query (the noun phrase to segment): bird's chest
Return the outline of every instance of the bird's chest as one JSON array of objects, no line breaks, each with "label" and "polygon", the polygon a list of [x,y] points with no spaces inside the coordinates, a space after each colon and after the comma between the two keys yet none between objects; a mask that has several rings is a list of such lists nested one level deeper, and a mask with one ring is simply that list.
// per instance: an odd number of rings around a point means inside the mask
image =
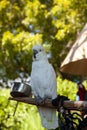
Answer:
[{"label": "bird's chest", "polygon": [[33,77],[37,79],[38,80],[45,79],[46,78],[48,69],[43,67],[44,68],[34,68],[32,72]]},{"label": "bird's chest", "polygon": [[44,86],[42,87],[45,88],[47,83],[47,79],[46,81],[48,74],[48,67],[46,66],[39,66],[41,65],[37,66],[35,65],[34,67],[33,65],[32,73],[31,77],[33,81],[36,86],[40,87]]}]

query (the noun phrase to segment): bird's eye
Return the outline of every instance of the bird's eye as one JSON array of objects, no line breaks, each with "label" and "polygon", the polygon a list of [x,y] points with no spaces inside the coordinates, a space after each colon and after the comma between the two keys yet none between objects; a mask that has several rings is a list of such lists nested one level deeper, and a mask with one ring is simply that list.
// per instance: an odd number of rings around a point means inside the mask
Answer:
[{"label": "bird's eye", "polygon": [[40,49],[39,51],[41,52],[43,50]]}]

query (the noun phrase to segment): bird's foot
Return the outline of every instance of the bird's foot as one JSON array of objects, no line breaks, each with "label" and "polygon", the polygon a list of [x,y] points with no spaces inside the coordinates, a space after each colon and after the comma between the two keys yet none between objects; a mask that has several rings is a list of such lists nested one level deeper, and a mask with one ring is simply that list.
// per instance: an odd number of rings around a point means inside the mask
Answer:
[{"label": "bird's foot", "polygon": [[43,99],[39,96],[35,96],[35,102],[37,106],[39,105],[39,101]]},{"label": "bird's foot", "polygon": [[42,99],[42,103],[45,104],[45,101],[48,99],[53,99],[50,97],[46,96]]},{"label": "bird's foot", "polygon": [[46,96],[43,98],[42,98],[39,96],[35,96],[35,102],[37,106],[38,106],[40,102],[44,105],[46,100],[49,99],[53,99],[50,97]]}]

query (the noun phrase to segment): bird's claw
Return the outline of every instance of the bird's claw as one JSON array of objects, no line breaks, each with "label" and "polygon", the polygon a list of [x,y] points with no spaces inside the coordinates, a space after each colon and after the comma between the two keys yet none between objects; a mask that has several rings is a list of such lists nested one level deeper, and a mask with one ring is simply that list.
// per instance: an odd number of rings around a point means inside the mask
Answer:
[{"label": "bird's claw", "polygon": [[45,99],[42,99],[41,103],[44,104],[45,104]]},{"label": "bird's claw", "polygon": [[35,102],[38,107],[39,103],[39,100],[41,100],[41,97],[39,96],[35,96]]},{"label": "bird's claw", "polygon": [[35,96],[35,102],[38,107],[40,100],[43,105],[44,105],[47,98],[48,99],[53,99],[50,97],[46,96],[43,98],[42,98],[39,96]]},{"label": "bird's claw", "polygon": [[48,99],[53,99],[50,97],[46,96],[42,99],[42,103],[45,104],[45,101]]}]

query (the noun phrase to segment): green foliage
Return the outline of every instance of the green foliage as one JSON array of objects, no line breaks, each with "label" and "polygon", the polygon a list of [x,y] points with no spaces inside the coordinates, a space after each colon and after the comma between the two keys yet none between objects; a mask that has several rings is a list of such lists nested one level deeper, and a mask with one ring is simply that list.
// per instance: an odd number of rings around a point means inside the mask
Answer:
[{"label": "green foliage", "polygon": [[66,96],[71,100],[76,100],[77,86],[77,84],[71,81],[69,81],[66,79],[64,80],[59,77],[57,78],[57,82],[58,86],[57,84],[58,88],[57,86],[58,90],[58,94],[65,96]]},{"label": "green foliage", "polygon": [[27,105],[29,104],[19,103],[16,111],[15,116],[13,116],[13,115],[16,105],[17,102],[13,101],[8,101],[10,91],[8,90],[10,89],[1,89],[0,92],[0,130],[46,130],[41,126],[40,117],[36,107],[35,106]]},{"label": "green foliage", "polygon": [[[24,32],[24,31],[20,33],[15,36],[10,32],[8,31],[3,34],[2,42],[2,46],[3,52],[1,56],[2,56],[1,60],[2,59],[1,65],[3,66],[3,65],[5,66],[6,74],[8,78],[16,78],[19,70],[20,73],[21,71],[26,72],[28,72],[29,73],[31,69],[32,55],[32,47],[34,44],[39,42],[40,44],[41,40],[41,34],[37,34],[32,36],[32,35],[27,32]],[[13,75],[10,74],[14,73],[13,74]],[[4,57],[4,61],[3,59]],[[7,65],[8,63],[8,67]]]},{"label": "green foliage", "polygon": [[28,0],[19,0],[21,1],[15,0],[1,0],[0,3],[0,55],[0,76],[2,79],[3,75],[9,78],[13,78],[17,77],[18,72],[22,71],[24,72],[28,72],[30,75],[31,69],[32,56],[32,52],[31,50],[33,45],[37,43],[45,44],[45,47],[48,43],[50,45],[50,49],[52,53],[52,59],[51,61],[55,68],[57,74],[61,63],[65,57],[71,46],[71,45],[76,38],[76,33],[80,31],[84,25],[87,20],[87,13],[86,15],[87,8],[87,4],[86,0],[80,0],[82,1],[74,0],[62,0],[64,1],[58,0],[50,0],[52,1],[46,0],[32,0],[34,1]]},{"label": "green foliage", "polygon": [[[17,102],[15,101],[8,101],[8,99],[10,96],[10,90],[8,89],[0,89],[0,130],[45,130],[41,125],[40,117],[38,111],[36,107],[28,104],[23,103],[19,103],[16,111],[15,116],[13,116],[13,115],[16,105]],[[61,95],[67,96],[69,99],[74,100],[76,99],[76,93],[77,91],[76,84],[72,82],[67,80],[63,80],[59,77],[57,78],[58,86],[58,93]]]},{"label": "green foliage", "polygon": [[[0,79],[4,79],[5,78],[10,79],[14,79],[17,77],[20,72],[25,72],[29,74],[30,74],[31,70],[32,58],[32,46],[38,43],[43,44],[47,52],[51,50],[52,56],[51,63],[52,63],[55,69],[57,75],[59,72],[59,68],[63,59],[64,59],[75,40],[78,33],[83,27],[87,20],[87,1],[85,0],[78,1],[78,0],[46,0],[1,0],[0,3]],[[40,123],[40,119],[36,108],[29,105],[24,104],[20,103],[17,110],[15,117],[12,116],[14,110],[15,104],[15,102],[11,101],[8,106],[6,106],[8,101],[7,99],[9,91],[8,89],[8,93],[4,88],[4,90],[0,90],[1,91],[0,98],[0,129],[3,130],[18,130],[16,129],[25,130],[39,130],[43,129],[39,123]],[[62,95],[68,96],[70,99],[75,100],[76,93],[77,89],[75,84],[67,80],[63,80],[59,77],[57,78],[58,82],[58,92]]]}]

